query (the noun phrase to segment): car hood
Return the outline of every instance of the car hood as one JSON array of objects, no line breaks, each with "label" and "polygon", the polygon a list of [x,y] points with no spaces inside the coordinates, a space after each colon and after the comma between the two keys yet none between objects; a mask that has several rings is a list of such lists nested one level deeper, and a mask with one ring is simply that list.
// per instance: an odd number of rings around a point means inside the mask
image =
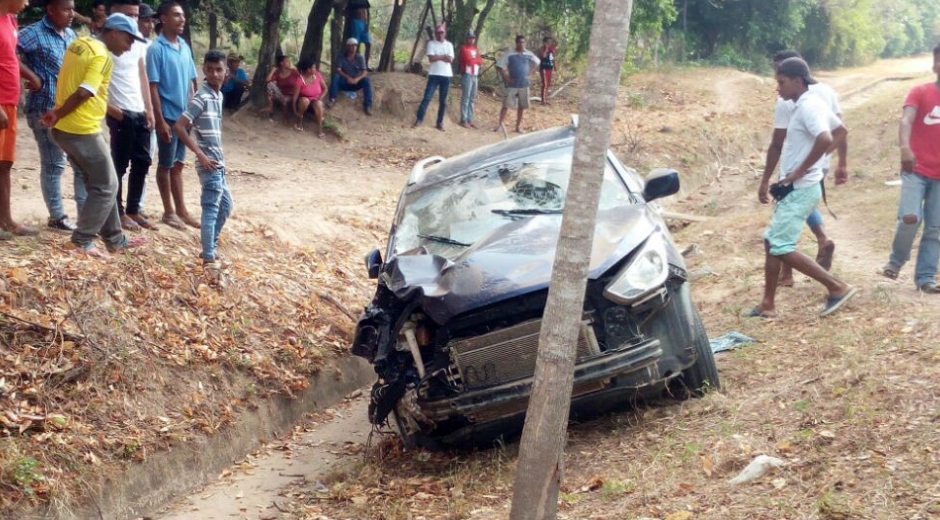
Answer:
[{"label": "car hood", "polygon": [[[562,217],[558,215],[540,215],[507,223],[451,260],[439,255],[423,254],[394,256],[384,266],[383,277],[388,288],[399,298],[406,301],[417,299],[423,311],[438,324],[444,324],[454,316],[519,295],[547,288],[549,284]],[[598,212],[588,278],[595,279],[601,276],[643,242],[658,226],[646,205],[638,204]]]}]

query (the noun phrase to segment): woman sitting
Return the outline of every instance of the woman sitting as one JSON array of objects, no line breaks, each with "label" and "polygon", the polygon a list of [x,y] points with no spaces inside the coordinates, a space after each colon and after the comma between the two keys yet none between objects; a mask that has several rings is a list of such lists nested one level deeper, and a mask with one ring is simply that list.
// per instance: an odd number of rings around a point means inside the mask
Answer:
[{"label": "woman sitting", "polygon": [[289,112],[299,76],[298,71],[292,67],[290,57],[278,54],[275,58],[275,67],[268,75],[266,79],[267,84],[266,87],[268,95],[268,103],[262,112],[267,113],[270,118],[273,114],[274,104],[278,103],[281,105],[285,121],[287,121],[289,116]]},{"label": "woman sitting", "polygon": [[292,105],[299,119],[295,129],[304,132],[304,116],[309,111],[313,112],[314,118],[318,125],[318,137],[323,138],[323,105],[321,101],[323,93],[327,91],[327,87],[323,78],[318,69],[319,63],[309,58],[300,60],[297,67],[299,74],[294,91]]}]

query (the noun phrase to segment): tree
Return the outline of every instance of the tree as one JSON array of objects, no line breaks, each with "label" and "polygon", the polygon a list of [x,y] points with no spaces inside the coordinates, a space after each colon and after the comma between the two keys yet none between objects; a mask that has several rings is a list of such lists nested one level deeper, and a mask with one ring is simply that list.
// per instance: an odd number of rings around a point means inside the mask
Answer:
[{"label": "tree", "polygon": [[388,72],[393,70],[394,60],[394,51],[407,1],[408,0],[396,0],[393,5],[393,10],[385,40],[382,50],[378,70]]},{"label": "tree", "polygon": [[307,27],[300,53],[300,58],[312,58],[317,61],[321,60],[322,56],[324,30],[328,21],[332,5],[332,0],[315,0],[311,8],[308,18]]},{"label": "tree", "polygon": [[510,520],[549,520],[556,518],[558,491],[563,474],[563,460],[577,343],[593,243],[594,231],[622,65],[624,60],[633,0],[598,0],[592,26],[585,83],[592,86],[582,97],[569,184],[550,286],[542,325],[532,394],[529,401],[515,478]]},{"label": "tree", "polygon": [[265,104],[267,99],[265,78],[273,65],[275,53],[279,46],[279,24],[286,0],[265,0],[265,15],[262,30],[262,43],[259,51],[258,62],[253,79],[250,96],[254,105],[259,108]]}]

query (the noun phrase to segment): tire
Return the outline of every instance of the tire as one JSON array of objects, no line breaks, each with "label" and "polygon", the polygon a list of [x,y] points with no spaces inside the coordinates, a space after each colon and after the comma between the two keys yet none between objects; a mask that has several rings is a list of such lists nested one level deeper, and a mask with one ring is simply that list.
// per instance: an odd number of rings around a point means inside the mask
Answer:
[{"label": "tire", "polygon": [[670,298],[667,304],[650,323],[649,334],[658,338],[676,355],[681,350],[683,358],[688,359],[686,351],[691,344],[695,357],[694,362],[671,379],[666,390],[667,395],[680,398],[699,397],[708,391],[720,389],[720,380],[706,331],[696,308],[691,299],[688,283],[683,283],[670,292]]}]

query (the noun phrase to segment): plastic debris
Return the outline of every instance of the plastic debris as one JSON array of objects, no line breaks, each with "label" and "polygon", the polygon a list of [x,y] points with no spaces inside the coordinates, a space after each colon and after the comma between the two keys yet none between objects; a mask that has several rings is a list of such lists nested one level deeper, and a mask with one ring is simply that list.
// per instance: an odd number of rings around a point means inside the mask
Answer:
[{"label": "plastic debris", "polygon": [[736,485],[751,482],[758,479],[765,474],[772,468],[781,468],[785,466],[785,462],[781,459],[765,455],[759,455],[750,464],[735,477],[729,480],[729,484]]},{"label": "plastic debris", "polygon": [[755,339],[735,331],[731,331],[721,336],[709,340],[711,349],[713,353],[716,353],[741,347],[741,346],[756,342]]}]

